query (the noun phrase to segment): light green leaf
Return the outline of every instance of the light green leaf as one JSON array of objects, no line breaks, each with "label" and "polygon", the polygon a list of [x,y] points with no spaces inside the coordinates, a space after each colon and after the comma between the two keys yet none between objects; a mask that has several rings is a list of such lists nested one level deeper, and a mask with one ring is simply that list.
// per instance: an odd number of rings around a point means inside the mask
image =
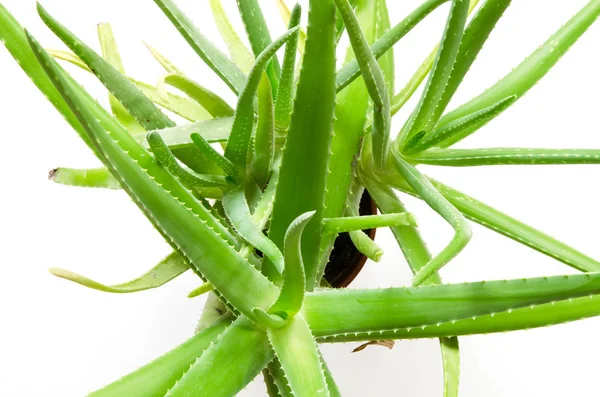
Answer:
[{"label": "light green leaf", "polygon": [[273,102],[271,87],[267,76],[263,75],[259,84],[258,91],[258,118],[254,144],[254,154],[252,162],[251,171],[254,181],[260,186],[266,186],[270,175],[275,153]]},{"label": "light green leaf", "polygon": [[237,95],[244,84],[245,76],[235,64],[229,59],[216,47],[196,28],[192,22],[175,4],[172,0],[154,0],[155,2],[197,54],[232,90]]},{"label": "light green leaf", "polygon": [[116,69],[103,59],[68,30],[46,12],[46,10],[38,3],[37,5],[38,13],[46,25],[86,64],[105,86],[119,101],[144,129],[149,130],[165,128],[176,125],[165,115],[131,82]]},{"label": "light green leaf", "polygon": [[148,134],[147,138],[150,148],[156,159],[161,165],[177,178],[179,179],[182,184],[192,190],[205,187],[226,187],[228,184],[225,177],[217,175],[209,175],[197,174],[184,168],[179,164],[169,148],[158,132],[154,131]]},{"label": "light green leaf", "polygon": [[579,164],[600,164],[600,150],[596,149],[549,149],[515,148],[488,148],[484,149],[432,149],[410,156],[410,160],[417,163],[457,167],[464,166],[518,165]]},{"label": "light green leaf", "polygon": [[235,395],[256,377],[260,372],[273,359],[273,352],[265,333],[247,319],[242,317],[237,319],[212,345],[205,350],[177,382],[164,396],[169,397],[230,397]]},{"label": "light green leaf", "polygon": [[[486,108],[504,98],[514,95],[520,98],[542,78],[558,61],[597,18],[600,14],[600,0],[591,0],[585,6],[542,45],[518,66],[494,85],[472,100],[443,116],[438,123],[440,127],[481,109]],[[444,146],[449,146],[468,135],[467,131],[454,139],[444,142]]]},{"label": "light green leaf", "polygon": [[426,129],[430,123],[434,114],[438,102],[443,93],[451,73],[461,41],[469,7],[469,0],[453,0],[444,32],[440,45],[429,79],[426,84],[422,95],[418,104],[407,122],[402,129],[397,139],[399,147],[404,147],[407,141],[416,134]]},{"label": "light green leaf", "polygon": [[[404,150],[408,153],[416,153],[438,145],[445,146],[444,141],[450,141],[459,140],[478,129],[482,127],[510,106],[517,98],[516,95],[503,99],[492,105],[444,125],[428,134],[422,134],[424,136],[412,142],[408,142]],[[417,133],[412,139],[419,137]]]},{"label": "light green leaf", "polygon": [[[358,290],[324,290],[306,294],[302,312],[316,337],[321,341],[330,342],[355,340],[393,339],[452,336],[523,329],[575,320],[599,314],[600,272],[574,275],[537,278],[425,286],[418,287]],[[511,318],[520,308],[522,313]],[[542,305],[552,307],[555,302],[553,310],[547,309]],[[526,315],[531,316],[528,322]]]},{"label": "light green leaf", "polygon": [[[104,59],[119,72],[124,75],[125,71],[113,32],[110,24],[104,23],[100,23],[97,28],[98,30],[98,35]],[[132,133],[139,133],[144,131],[143,129],[135,119],[113,95],[109,93],[109,102],[113,113],[119,122],[128,130]]]},{"label": "light green leaf", "polygon": [[301,248],[301,240],[304,229],[314,214],[314,212],[309,212],[299,216],[290,225],[286,233],[284,244],[285,268],[283,275],[283,281],[280,294],[277,300],[269,310],[270,313],[278,314],[283,311],[288,318],[293,316],[301,309],[305,291],[305,278],[304,267]]},{"label": "light green leaf", "polygon": [[358,63],[366,86],[373,104],[373,122],[371,134],[373,143],[373,153],[376,166],[383,169],[386,165],[388,160],[389,144],[389,137],[391,125],[390,114],[390,102],[388,90],[385,83],[385,78],[381,69],[373,53],[372,53],[367,40],[363,34],[359,23],[348,0],[334,0],[337,6],[343,19]]},{"label": "light green leaf", "polygon": [[284,43],[292,37],[298,28],[293,28],[270,44],[258,57],[239,96],[231,131],[225,151],[225,157],[234,163],[242,175],[245,174],[248,151],[254,120],[254,100],[260,81],[263,71],[268,61]]},{"label": "light green leaf", "polygon": [[232,316],[225,316],[220,319],[171,351],[147,364],[128,375],[101,389],[90,394],[89,397],[116,397],[129,396],[164,397],[165,394],[203,353],[205,352],[230,325],[233,320]]},{"label": "light green leaf", "polygon": [[287,325],[281,328],[267,330],[270,341],[281,364],[294,396],[299,397],[329,397],[330,395],[325,377],[316,343],[306,322],[299,314],[290,319]]},{"label": "light green leaf", "polygon": [[217,118],[233,116],[234,112],[227,102],[213,92],[207,89],[184,75],[178,74],[170,74],[165,76],[164,77],[164,83],[174,87],[183,92],[203,107],[212,117]]},{"label": "light green leaf", "polygon": [[[252,221],[252,217],[245,193],[245,184],[241,184],[225,193],[222,200],[226,215],[231,222],[238,234],[247,242],[265,254],[271,260],[266,262],[263,271],[270,279],[277,279],[279,275],[283,273],[284,267],[284,259],[283,255],[277,246],[263,234],[263,230]],[[274,269],[269,267],[274,265]]]},{"label": "light green leaf", "polygon": [[246,47],[236,32],[228,18],[223,8],[221,0],[210,0],[210,4],[214,20],[224,41],[227,46],[229,52],[234,63],[239,67],[242,72],[247,73],[249,72],[254,62],[254,57]]},{"label": "light green leaf", "polygon": [[330,218],[324,218],[323,233],[327,234],[332,233],[337,234],[354,230],[359,230],[388,227],[416,226],[416,220],[412,214],[404,212],[404,213],[360,216],[352,217]]},{"label": "light green leaf", "polygon": [[413,285],[420,285],[457,255],[464,248],[471,238],[471,229],[469,224],[459,211],[442,196],[429,181],[416,168],[405,161],[394,152],[395,166],[409,184],[429,206],[439,214],[451,225],[455,232],[454,236],[448,245],[439,253],[430,260],[427,264],[417,271],[413,280]]},{"label": "light green leaf", "polygon": [[[293,37],[289,39],[286,44],[281,76],[274,109],[275,127],[280,134],[285,134],[289,128],[295,92],[295,86],[296,50],[299,44],[298,40],[298,36],[301,31],[300,28]],[[301,7],[297,4],[294,8],[289,19],[288,28],[289,29],[299,26],[301,15]]]},{"label": "light green leaf", "polygon": [[325,188],[335,103],[335,67],[334,28],[331,22],[335,16],[335,7],[332,0],[311,0],[308,22],[308,36],[315,40],[308,40],[302,64],[292,116],[283,153],[280,175],[269,233],[270,239],[282,249],[286,232],[290,223],[298,216],[309,211],[317,211],[303,234],[302,246],[308,290],[312,290],[317,284],[318,260],[320,246]]},{"label": "light green leaf", "polygon": [[[268,28],[258,0],[237,0],[237,5],[253,52],[256,59],[272,43]],[[278,59],[275,57],[268,60],[268,64],[266,69],[266,73],[269,79],[271,85],[273,98],[276,98],[281,70]]]},{"label": "light green leaf", "polygon": [[110,173],[106,168],[82,169],[77,169],[62,167],[60,167],[49,171],[49,179],[57,183],[69,186],[93,188],[122,189],[118,182]]},{"label": "light green leaf", "polygon": [[197,274],[211,282],[230,305],[243,313],[248,313],[252,319],[252,308],[270,306],[279,290],[236,252],[235,241],[228,230],[173,177],[165,170],[115,121],[103,116],[110,134],[99,124],[91,110],[102,114],[102,109],[77,85],[68,81],[53,60],[32,37],[28,36],[32,49],[50,78],[76,115],[99,152],[104,163],[113,173],[130,196],[163,236]]},{"label": "light green leaf", "polygon": [[159,262],[155,267],[143,275],[135,279],[125,283],[114,285],[105,285],[67,270],[56,268],[49,269],[51,274],[64,279],[69,280],[89,288],[105,292],[116,293],[129,293],[147,290],[159,287],[165,284],[190,269],[177,253],[172,253]]}]

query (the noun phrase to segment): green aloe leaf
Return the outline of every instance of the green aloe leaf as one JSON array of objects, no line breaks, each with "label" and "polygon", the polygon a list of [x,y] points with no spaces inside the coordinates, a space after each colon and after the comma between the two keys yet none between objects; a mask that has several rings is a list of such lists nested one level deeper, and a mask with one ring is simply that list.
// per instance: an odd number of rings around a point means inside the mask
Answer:
[{"label": "green aloe leaf", "polygon": [[305,288],[305,280],[304,267],[301,249],[301,239],[304,229],[315,212],[309,212],[301,215],[292,222],[286,233],[284,244],[285,268],[283,275],[283,281],[280,294],[277,300],[269,310],[272,313],[286,312],[286,317],[294,316],[300,309],[304,298]]},{"label": "green aloe leaf", "polygon": [[460,212],[440,194],[432,184],[413,166],[405,161],[394,153],[395,164],[398,170],[410,185],[428,205],[444,218],[452,227],[456,232],[448,245],[425,265],[414,274],[413,285],[420,285],[457,255],[464,248],[471,238],[471,229],[469,224]]},{"label": "green aloe leaf", "polygon": [[439,100],[443,93],[451,73],[460,45],[469,8],[469,0],[453,0],[449,14],[446,26],[434,64],[420,100],[408,121],[402,129],[397,139],[400,147],[404,147],[405,143],[416,134],[426,129],[433,117]]},{"label": "green aloe leaf", "polygon": [[[596,19],[600,14],[600,1],[592,0],[585,6],[542,45],[518,66],[494,85],[472,100],[443,116],[438,123],[440,127],[481,109],[488,107],[502,99],[514,95],[519,99],[542,78],[558,61],[561,57],[579,38]],[[466,137],[469,133],[462,134],[444,142],[445,147],[449,146]]]},{"label": "green aloe leaf", "polygon": [[[479,224],[566,264],[578,270],[585,272],[591,272],[600,271],[600,262],[586,255],[566,244],[480,201],[459,191],[434,180],[430,180],[443,196],[469,219]],[[397,180],[388,180],[394,187],[409,194],[416,194],[406,182]]]},{"label": "green aloe leaf", "polygon": [[[446,124],[426,135],[425,134],[413,142],[408,142],[405,148],[405,152],[410,153],[414,153],[422,151],[440,144],[444,146],[443,142],[447,140],[453,140],[458,139],[462,136],[466,136],[474,131],[474,129],[479,129],[510,106],[517,98],[515,95],[503,99],[485,108]],[[420,136],[418,134],[413,137],[413,140]]]},{"label": "green aloe leaf", "polygon": [[279,290],[239,255],[234,245],[234,240],[229,231],[170,174],[165,170],[115,121],[110,126],[110,134],[106,132],[89,108],[99,108],[80,87],[68,81],[53,60],[32,37],[28,36],[32,49],[50,78],[76,115],[99,152],[103,161],[111,170],[124,188],[158,230],[194,271],[211,282],[234,308],[251,316],[253,307],[269,307]]},{"label": "green aloe leaf", "polygon": [[[424,286],[419,287],[360,290],[324,290],[306,294],[302,313],[310,324],[314,335],[322,341],[332,341],[386,339],[451,336],[518,329],[554,324],[564,321],[584,318],[600,311],[598,304],[600,289],[600,272],[574,275],[510,280]],[[532,318],[529,325],[524,317],[515,316],[514,324],[510,314],[522,308]],[[547,315],[548,311],[539,305],[552,306],[552,302],[556,303],[557,315]],[[462,327],[456,327],[456,334],[452,330],[452,323],[463,321]],[[538,306],[547,316],[536,315]],[[575,298],[582,298],[575,304]],[[588,306],[587,301],[595,302]],[[574,304],[567,305],[572,299]],[[469,320],[471,325],[465,326]]]},{"label": "green aloe leaf", "polygon": [[182,258],[176,253],[172,253],[159,262],[156,266],[146,273],[135,279],[125,283],[114,285],[105,285],[67,270],[55,268],[49,270],[55,276],[69,280],[89,288],[105,292],[116,293],[131,293],[160,287],[188,270],[189,268]]},{"label": "green aloe leaf", "polygon": [[[216,118],[233,116],[234,111],[229,105],[229,104],[216,94],[184,75],[178,74],[169,74],[164,77],[164,83],[174,87],[183,92],[202,106],[212,117]],[[166,101],[170,100],[167,97]]]},{"label": "green aloe leaf", "polygon": [[299,397],[329,397],[330,395],[324,373],[316,343],[306,322],[300,315],[296,315],[282,328],[268,330],[269,339],[280,362],[294,396]]},{"label": "green aloe leaf", "polygon": [[60,167],[49,171],[49,179],[57,183],[69,186],[92,188],[122,189],[119,183],[106,168],[82,169]]},{"label": "green aloe leaf", "polygon": [[374,215],[370,215],[351,217],[329,218],[325,218],[323,222],[323,233],[327,234],[332,233],[337,234],[354,230],[361,230],[386,227],[416,226],[416,220],[412,214],[405,212],[405,213]]},{"label": "green aloe leaf", "polygon": [[73,128],[92,151],[97,154],[97,151],[86,134],[81,124],[46,74],[44,70],[37,60],[28,43],[24,30],[20,25],[1,3],[0,6],[0,40],[30,79],[69,124]]},{"label": "green aloe leaf", "polygon": [[163,397],[165,394],[203,353],[232,323],[232,316],[223,316],[223,317],[171,351],[147,364],[128,375],[101,389],[90,394],[89,397],[113,397],[130,396]]},{"label": "green aloe leaf", "polygon": [[[350,238],[356,249],[368,258],[375,262],[379,262],[383,254],[383,250],[365,233],[361,230],[349,231]],[[348,216],[354,217],[359,216],[360,203],[364,192],[364,187],[355,180],[351,189],[347,207],[345,214]]]},{"label": "green aloe leaf", "polygon": [[530,165],[567,164],[600,164],[600,150],[596,149],[554,149],[510,148],[487,148],[485,149],[433,149],[410,156],[410,160],[417,163],[448,166],[469,166],[504,165]]},{"label": "green aloe leaf", "polygon": [[234,164],[232,163],[212,147],[208,141],[198,133],[192,133],[190,137],[197,148],[201,151],[205,158],[212,162],[222,170],[227,175],[237,181],[239,177],[237,170]]},{"label": "green aloe leaf", "polygon": [[38,3],[37,6],[39,15],[47,26],[86,64],[105,86],[119,101],[144,129],[149,130],[165,128],[176,125],[165,115],[130,81],[117,70],[97,54],[57,21]]},{"label": "green aloe leaf", "polygon": [[197,174],[192,171],[186,169],[177,162],[177,160],[159,133],[155,131],[148,134],[147,138],[150,148],[156,159],[159,163],[179,180],[185,186],[193,190],[197,188],[210,187],[227,187],[228,183],[224,176],[214,175],[209,175]]},{"label": "green aloe leaf", "polygon": [[145,45],[152,55],[157,61],[163,67],[167,73],[174,74],[184,74],[177,66],[155,48],[144,42]]},{"label": "green aloe leaf", "polygon": [[257,126],[255,134],[253,159],[251,169],[253,178],[259,186],[266,186],[270,175],[275,154],[274,119],[273,101],[271,87],[267,77],[264,74],[259,84],[258,91],[258,117]]},{"label": "green aloe leaf", "polygon": [[[105,60],[122,74],[124,75],[125,71],[112,29],[110,25],[106,23],[100,23],[97,28],[103,56]],[[113,113],[119,122],[128,130],[132,133],[138,133],[143,131],[143,129],[135,119],[112,94],[109,94],[109,101]]]},{"label": "green aloe leaf", "polygon": [[443,93],[440,97],[439,101],[430,121],[429,129],[433,128],[443,113],[486,41],[490,34],[505,11],[511,3],[511,0],[486,0],[479,9],[465,30],[462,39],[451,73]]},{"label": "green aloe leaf", "polygon": [[[420,232],[416,226],[410,227],[392,227],[391,229],[406,260],[414,274],[431,260],[432,256],[421,236]],[[444,397],[457,397],[460,373],[460,359],[458,338],[454,337],[447,337],[445,338],[440,338],[440,343],[444,373]],[[401,213],[406,211],[405,207],[398,198],[393,190],[387,186],[378,184],[374,181],[367,179],[362,180],[381,213],[386,214]],[[441,284],[441,280],[438,273],[435,273],[427,280],[429,284]]]},{"label": "green aloe leaf", "polygon": [[[427,0],[410,14],[381,37],[371,46],[371,50],[376,58],[380,58],[385,54],[402,38],[429,14],[442,4],[449,0]],[[347,64],[337,72],[337,90],[339,91],[344,88],[360,75],[360,68],[357,61],[352,61]]]},{"label": "green aloe leaf", "polygon": [[268,374],[277,389],[276,397],[292,397],[294,396],[291,389],[280,362],[276,356],[269,364],[265,370]]},{"label": "green aloe leaf", "polygon": [[238,234],[247,242],[265,254],[271,261],[265,263],[266,267],[273,265],[275,269],[265,268],[264,272],[269,278],[274,279],[279,275],[283,273],[284,267],[284,259],[283,255],[277,246],[263,234],[262,229],[253,222],[248,202],[246,196],[244,183],[230,190],[223,195],[223,207],[228,218],[231,222]]},{"label": "green aloe leaf", "polygon": [[307,41],[306,50],[303,59],[292,116],[283,153],[278,186],[269,233],[269,236],[281,249],[288,226],[295,218],[308,211],[317,211],[304,231],[302,246],[308,290],[312,290],[317,283],[318,263],[321,235],[320,231],[322,222],[326,180],[335,103],[335,64],[334,29],[331,22],[335,16],[335,7],[332,0],[311,0],[308,22],[308,36],[315,38]]},{"label": "green aloe leaf", "polygon": [[390,100],[383,73],[374,55],[371,51],[369,44],[362,31],[359,23],[348,0],[335,0],[338,9],[343,19],[358,63],[366,86],[373,104],[373,122],[371,134],[373,143],[372,147],[376,165],[383,169],[387,163],[388,159],[389,145],[389,137],[391,125],[390,112]]},{"label": "green aloe leaf", "polygon": [[[237,0],[238,7],[254,56],[258,58],[259,56],[272,42],[266,22],[260,6],[258,0]],[[273,97],[276,98],[278,88],[281,69],[278,59],[275,57],[269,60],[266,70],[267,75],[271,85]]]},{"label": "green aloe leaf", "polygon": [[[354,175],[355,161],[360,151],[365,134],[365,126],[370,105],[368,92],[363,79],[359,78],[342,91],[336,95],[335,118],[333,126],[334,133],[331,139],[325,191],[324,217],[340,217],[344,214]],[[356,17],[366,39],[370,43],[375,40],[377,31],[377,0],[367,0],[358,2],[355,9]],[[321,280],[337,235],[322,236],[319,258],[319,267],[315,278]],[[368,237],[362,238],[355,235],[354,239],[362,239],[363,245],[368,249],[373,247]],[[349,46],[346,56],[346,62],[351,62],[355,57],[354,51]],[[365,233],[358,232],[354,234],[360,235]]]},{"label": "green aloe leaf", "polygon": [[[388,94],[390,98],[394,95],[395,85],[395,63],[393,47],[389,48],[385,54],[379,58],[379,64],[382,70],[385,80],[385,84],[388,89]],[[391,27],[391,24],[386,0],[377,0],[377,37],[378,39],[390,31]]]},{"label": "green aloe leaf", "polygon": [[256,377],[260,372],[273,359],[273,351],[270,345],[266,334],[247,319],[242,317],[237,319],[209,348],[205,350],[170,390],[163,396],[168,397],[186,397],[190,396],[199,397],[227,397],[234,396]]},{"label": "green aloe leaf", "polygon": [[[295,35],[286,44],[280,81],[275,104],[274,115],[275,127],[279,133],[286,133],[290,123],[294,97],[296,88],[295,83],[296,54],[299,42],[298,38],[301,31],[299,28]],[[301,15],[301,7],[297,4],[292,11],[289,19],[288,30],[299,26]]]},{"label": "green aloe leaf", "polygon": [[228,18],[223,8],[221,0],[210,0],[210,4],[213,16],[213,18],[226,45],[233,61],[240,69],[242,72],[247,73],[249,72],[254,62],[254,57],[246,47],[236,32]]},{"label": "green aloe leaf", "polygon": [[154,0],[155,2],[197,54],[232,90],[237,95],[244,84],[245,76],[235,64],[229,59],[216,47],[196,28],[192,22],[175,4],[172,0]]},{"label": "green aloe leaf", "polygon": [[[284,23],[288,26],[292,26],[293,16],[293,9],[291,12],[284,0],[273,0],[275,1],[281,17],[282,17]],[[305,52],[306,38],[306,33],[301,27],[299,30],[299,37],[297,45],[297,50],[302,56]],[[296,4],[295,8],[301,6],[298,4]]]},{"label": "green aloe leaf", "polygon": [[278,49],[296,32],[297,28],[293,28],[270,44],[258,57],[239,96],[233,123],[224,156],[234,163],[242,175],[245,174],[248,151],[252,129],[254,122],[254,100],[260,81],[263,71],[269,59],[271,59]]}]

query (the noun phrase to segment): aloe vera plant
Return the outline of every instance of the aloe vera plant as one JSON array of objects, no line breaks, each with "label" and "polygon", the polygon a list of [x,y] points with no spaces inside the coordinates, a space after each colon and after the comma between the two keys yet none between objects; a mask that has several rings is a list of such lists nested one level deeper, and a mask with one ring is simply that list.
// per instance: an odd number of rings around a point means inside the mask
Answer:
[{"label": "aloe vera plant", "polygon": [[[116,285],[106,285],[65,269],[50,269],[55,276],[108,293],[131,293],[160,287],[190,269],[198,278],[198,288],[188,296],[209,294],[197,331],[188,341],[104,388],[92,392],[90,396],[233,396],[260,375],[270,396],[337,396],[341,394],[320,350],[320,343],[355,342],[366,344],[399,339],[439,338],[444,366],[444,396],[458,396],[460,371],[459,336],[544,327],[600,315],[600,262],[530,226],[423,173],[418,165],[461,166],[580,164],[600,164],[600,149],[453,148],[511,106],[546,74],[600,15],[600,0],[590,0],[545,43],[501,80],[468,102],[448,112],[446,108],[511,0],[426,0],[404,19],[390,14],[385,0],[309,0],[307,10],[276,1],[288,29],[277,38],[268,31],[262,1],[236,0],[251,49],[247,49],[219,0],[209,1],[215,20],[230,53],[221,52],[172,0],[154,1],[188,44],[238,98],[231,104],[184,72],[153,47],[147,47],[166,73],[153,85],[127,75],[110,24],[98,25],[99,50],[84,42],[38,3],[37,10],[44,23],[69,49],[47,50],[0,3],[0,39],[26,73],[104,165],[100,169],[55,168],[49,179],[67,186],[124,190],[173,250],[142,277]],[[454,259],[470,241],[472,221],[582,272],[572,275],[444,285],[437,272]],[[361,230],[390,228],[414,276],[412,286],[377,289],[349,289],[332,287],[325,276],[336,238],[346,231],[360,253],[377,262],[384,251]],[[393,46],[443,3],[449,3],[447,20],[441,39],[404,88],[396,93]],[[417,196],[454,229],[453,237],[438,253],[428,251],[414,218],[396,192]],[[104,109],[65,69],[75,66],[95,75],[108,91],[110,109]],[[422,84],[422,94],[397,134],[392,133],[392,118]],[[381,214],[360,214],[359,203],[366,191]],[[349,44],[344,66],[336,70],[336,52],[346,34]],[[306,27],[300,23],[303,12],[308,14]],[[177,123],[173,113],[188,121]]]}]

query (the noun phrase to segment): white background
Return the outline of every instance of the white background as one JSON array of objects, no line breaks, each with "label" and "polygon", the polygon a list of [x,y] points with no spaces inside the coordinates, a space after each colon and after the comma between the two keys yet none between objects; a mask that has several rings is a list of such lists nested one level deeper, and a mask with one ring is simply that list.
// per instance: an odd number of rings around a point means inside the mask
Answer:
[{"label": "white background", "polygon": [[[195,276],[187,274],[159,289],[130,295],[105,295],[53,277],[45,269],[58,265],[107,283],[120,282],[141,274],[170,250],[123,192],[86,190],[55,185],[45,179],[48,170],[57,166],[84,167],[99,164],[4,50],[0,48],[0,113],[2,118],[0,164],[0,394],[4,396],[81,396],[118,378],[181,343],[191,335],[204,299],[189,300],[185,295],[199,284]],[[592,319],[545,329],[461,338],[462,362],[461,396],[597,396],[600,319]],[[565,166],[515,167],[425,168],[428,173],[572,245],[595,258],[600,258],[598,188],[600,166]],[[464,143],[464,147],[520,146],[543,147],[600,147],[600,133],[597,123],[600,85],[598,49],[600,26],[594,25],[539,85],[507,112]],[[112,22],[129,74],[154,83],[162,71],[142,45],[142,39],[157,47],[194,78],[233,100],[227,89],[199,60],[151,1],[131,0],[78,1],[74,0],[44,0],[47,9],[96,49],[95,24],[104,21]],[[322,348],[344,396],[442,396],[442,370],[437,340],[399,341],[391,352],[378,346],[351,355],[356,344],[326,345]],[[474,96],[513,68],[587,1],[515,0],[470,71],[451,108]],[[446,283],[573,273],[569,267],[475,225],[473,240],[466,250],[441,272]],[[442,7],[396,47],[398,90],[440,36],[448,7]],[[388,231],[378,231],[378,242],[387,250],[380,264],[368,264],[353,287],[408,285],[410,273]],[[451,229],[421,202],[405,199],[420,220],[425,237],[434,251],[441,249],[451,236]],[[33,0],[3,0],[3,4],[47,46],[63,48],[38,19]],[[178,0],[178,4],[222,47],[206,1]],[[419,4],[419,0],[389,1],[394,23]],[[94,79],[78,71],[73,74],[106,104],[104,90]],[[284,31],[271,0],[262,0],[275,33]],[[256,396],[265,394],[262,381],[253,382],[241,395]],[[407,114],[401,112],[395,119],[396,132]],[[229,9],[234,10],[234,0],[224,0]]]}]

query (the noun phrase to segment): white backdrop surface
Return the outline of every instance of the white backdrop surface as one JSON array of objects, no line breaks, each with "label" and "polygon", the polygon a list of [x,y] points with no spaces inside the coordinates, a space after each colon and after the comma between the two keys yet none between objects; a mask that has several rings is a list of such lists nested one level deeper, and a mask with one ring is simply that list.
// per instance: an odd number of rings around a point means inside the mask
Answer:
[{"label": "white backdrop surface", "polygon": [[[189,273],[157,290],[127,295],[112,295],[93,291],[51,276],[46,268],[63,267],[107,283],[124,281],[145,271],[170,249],[123,192],[75,189],[52,184],[45,176],[55,166],[86,167],[99,165],[76,135],[26,77],[4,48],[0,48],[1,181],[0,194],[0,395],[7,396],[75,397],[85,395],[146,363],[190,337],[204,301],[185,297],[199,282]],[[600,318],[544,329],[461,338],[461,397],[538,396],[597,396]],[[593,257],[600,258],[598,188],[600,166],[516,166],[460,169],[426,167],[426,172],[572,245]],[[463,147],[507,146],[600,148],[599,105],[600,25],[594,25],[542,82],[503,115],[463,143]],[[85,41],[97,48],[95,24],[111,21],[129,74],[151,83],[162,73],[142,44],[142,39],[161,50],[193,77],[233,101],[225,86],[201,62],[151,1],[131,0],[78,1],[74,0],[44,0],[43,5]],[[352,354],[355,343],[323,346],[324,352],[344,396],[442,396],[442,368],[437,340],[399,341],[392,351],[376,347]],[[507,73],[587,2],[583,0],[561,1],[515,0],[484,48],[450,108],[466,101]],[[474,238],[465,251],[441,272],[446,283],[574,273],[570,268],[479,226],[474,226]],[[448,7],[442,7],[396,47],[398,89],[439,39]],[[377,241],[387,250],[380,264],[369,263],[352,287],[409,285],[411,275],[389,232],[380,230]],[[47,47],[64,48],[37,17],[34,0],[1,0],[4,5]],[[421,203],[407,197],[407,204],[420,220],[422,230],[433,251],[440,250],[452,235],[448,226]],[[181,0],[177,2],[218,45],[222,47],[206,1]],[[419,4],[419,0],[390,1],[392,22],[399,20]],[[103,103],[107,103],[102,86],[84,73],[70,69]],[[260,0],[275,32],[284,31],[272,0]],[[264,386],[259,379],[240,394],[245,397],[264,395]],[[404,111],[394,118],[396,132],[408,113]],[[235,10],[234,0],[224,0],[228,9]]]}]

